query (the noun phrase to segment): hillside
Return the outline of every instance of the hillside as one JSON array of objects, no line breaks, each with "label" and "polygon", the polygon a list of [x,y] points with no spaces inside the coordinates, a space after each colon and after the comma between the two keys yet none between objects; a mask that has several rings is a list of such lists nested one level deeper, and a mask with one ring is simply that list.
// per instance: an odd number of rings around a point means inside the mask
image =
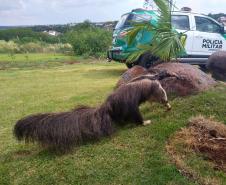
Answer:
[{"label": "hillside", "polygon": [[[45,31],[54,30],[58,32],[63,33],[67,32],[70,28],[75,26],[76,25],[81,23],[68,23],[70,24],[66,24],[48,25],[42,25],[26,26],[0,26],[0,30],[16,29],[21,28],[28,28],[32,30],[37,32],[41,32]],[[98,22],[92,22],[86,21],[93,25],[98,27],[110,29],[112,30],[115,26],[117,22],[117,21]]]}]

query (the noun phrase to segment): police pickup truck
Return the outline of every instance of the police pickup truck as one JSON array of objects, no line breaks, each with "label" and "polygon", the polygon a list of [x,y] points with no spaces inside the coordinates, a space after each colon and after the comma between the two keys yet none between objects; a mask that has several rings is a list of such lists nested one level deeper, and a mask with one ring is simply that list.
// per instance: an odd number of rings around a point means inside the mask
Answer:
[{"label": "police pickup truck", "polygon": [[[213,19],[207,16],[190,12],[182,11],[172,12],[172,24],[174,28],[179,33],[183,33],[186,35],[185,50],[182,56],[178,56],[178,60],[183,63],[188,63],[202,66],[203,68],[206,64],[209,56],[213,53],[220,50],[226,50],[226,28],[222,25]],[[158,19],[157,12],[153,11],[140,9],[137,9],[123,15],[122,15],[121,19],[116,26],[113,35],[113,40],[112,45],[108,52],[108,59],[126,63],[128,56],[133,52],[137,50],[137,44],[146,44],[151,43],[152,33],[145,32],[142,36],[137,35],[136,40],[132,46],[128,46],[126,36],[127,31],[132,28],[132,22],[140,22],[149,20],[148,22],[151,24],[156,24]],[[156,57],[149,57],[141,56],[140,60],[134,61],[133,65],[141,65],[144,67],[149,67],[156,59]],[[131,68],[131,63],[126,65]]]}]

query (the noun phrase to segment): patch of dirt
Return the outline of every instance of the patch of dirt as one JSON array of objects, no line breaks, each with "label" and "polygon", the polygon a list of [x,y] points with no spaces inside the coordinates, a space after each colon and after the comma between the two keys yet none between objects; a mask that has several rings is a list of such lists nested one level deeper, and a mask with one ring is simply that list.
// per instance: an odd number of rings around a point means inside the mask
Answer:
[{"label": "patch of dirt", "polygon": [[201,117],[200,117],[190,121],[189,128],[188,128],[193,138],[193,142],[189,143],[196,152],[200,152],[204,154],[211,160],[215,162],[216,164],[216,168],[220,169],[226,172],[226,127],[224,124],[216,122],[212,120],[205,119]]},{"label": "patch of dirt", "polygon": [[[204,177],[196,170],[187,165],[186,160],[187,160],[187,156],[196,154],[204,159],[202,160],[208,162],[210,167],[215,170],[220,170],[226,173],[226,126],[222,123],[217,122],[211,119],[206,119],[200,116],[190,120],[188,127],[181,130],[174,135],[170,140],[167,145],[167,151],[170,156],[172,160],[176,165],[179,170],[182,174],[195,181],[197,181],[201,184],[211,184],[215,185],[218,184],[222,184],[218,178],[212,177]],[[178,149],[178,145],[179,146],[184,149]]]},{"label": "patch of dirt", "polygon": [[78,61],[67,61],[63,63],[70,65],[76,64],[80,64],[80,62]]},{"label": "patch of dirt", "polygon": [[13,157],[14,159],[18,159],[26,157],[31,156],[32,152],[31,154],[31,151],[25,150],[21,150],[17,151],[13,153]]},{"label": "patch of dirt", "polygon": [[22,150],[15,152],[16,155],[21,156],[26,156],[31,154],[31,152],[27,150]]}]

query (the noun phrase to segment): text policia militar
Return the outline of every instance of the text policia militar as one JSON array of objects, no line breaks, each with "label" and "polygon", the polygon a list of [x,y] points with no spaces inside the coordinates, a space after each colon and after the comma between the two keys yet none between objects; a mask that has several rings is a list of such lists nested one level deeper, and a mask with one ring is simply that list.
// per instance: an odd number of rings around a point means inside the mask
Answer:
[{"label": "text policia militar", "polygon": [[202,46],[202,48],[218,49],[222,49],[223,45],[223,41],[221,40],[217,40],[203,39]]}]

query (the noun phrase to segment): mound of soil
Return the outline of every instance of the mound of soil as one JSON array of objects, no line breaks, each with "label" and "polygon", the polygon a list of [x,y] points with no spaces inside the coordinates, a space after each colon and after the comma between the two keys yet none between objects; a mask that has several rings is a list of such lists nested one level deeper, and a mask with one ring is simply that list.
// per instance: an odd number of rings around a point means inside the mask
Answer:
[{"label": "mound of soil", "polygon": [[185,96],[200,92],[206,90],[215,85],[216,85],[216,81],[211,77],[196,67],[188,64],[174,63],[163,63],[147,70],[139,66],[135,66],[124,73],[121,78],[117,84],[117,87],[121,85],[125,84],[132,80],[134,78],[142,75],[149,74],[155,75],[163,71],[165,71],[168,73],[177,75],[177,79],[174,75],[161,79],[160,82],[165,90],[166,90],[167,94],[172,94],[178,96]]},{"label": "mound of soil", "polygon": [[[217,122],[211,119],[207,119],[203,117],[199,116],[199,117],[191,119],[187,128],[182,129],[173,136],[171,138],[167,146],[167,151],[171,156],[173,161],[176,165],[179,170],[185,175],[190,178],[197,181],[202,184],[220,184],[216,183],[217,179],[207,178],[202,177],[198,171],[196,171],[187,165],[185,161],[187,161],[189,157],[187,157],[196,154],[201,155],[204,161],[208,160],[211,165],[205,167],[208,168],[211,166],[214,170],[223,170],[226,174],[226,127],[223,123]],[[200,164],[196,164],[200,167]]]},{"label": "mound of soil", "polygon": [[148,73],[147,69],[144,68],[138,65],[135,65],[135,66],[129,69],[124,73],[122,75],[120,79],[116,85],[116,87],[118,87],[127,83],[134,78],[135,78],[142,75],[148,74]]},{"label": "mound of soil", "polygon": [[226,172],[226,127],[224,124],[210,120],[199,117],[201,118],[197,118],[190,121],[190,125],[188,129],[192,137],[192,141],[190,144],[193,149],[197,152],[201,152],[211,160],[215,162],[218,169],[221,169]]},{"label": "mound of soil", "polygon": [[226,51],[218,51],[220,52],[216,52],[209,57],[207,65],[208,70],[211,72],[213,77],[218,80],[226,81]]}]

